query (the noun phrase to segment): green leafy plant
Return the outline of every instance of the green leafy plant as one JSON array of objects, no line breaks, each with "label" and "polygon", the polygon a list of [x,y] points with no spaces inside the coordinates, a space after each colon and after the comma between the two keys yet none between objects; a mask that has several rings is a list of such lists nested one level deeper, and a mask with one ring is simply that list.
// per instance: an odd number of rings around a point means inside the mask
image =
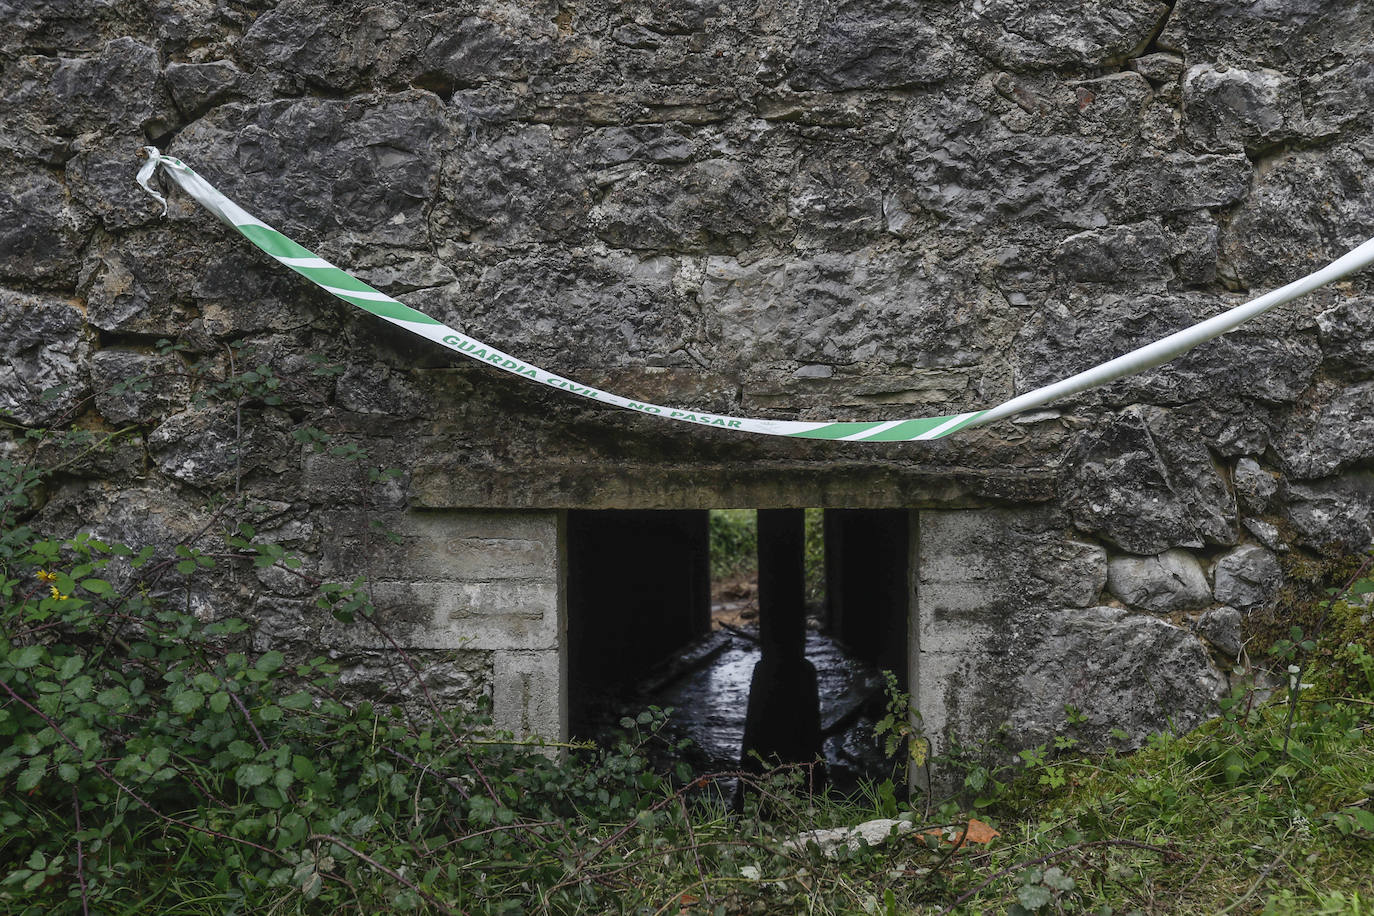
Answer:
[{"label": "green leafy plant", "polygon": [[884,752],[889,758],[899,757],[914,767],[921,767],[926,764],[929,752],[929,742],[921,732],[919,711],[915,709],[910,694],[900,689],[896,676],[892,671],[884,671],[887,701],[886,714],[874,725],[874,734],[883,740]]},{"label": "green leafy plant", "polygon": [[1031,868],[1022,873],[1019,887],[1016,891],[1016,901],[1007,910],[1008,916],[1024,916],[1041,911],[1062,912],[1074,901],[1077,883],[1059,867],[1053,866],[1045,869]]}]

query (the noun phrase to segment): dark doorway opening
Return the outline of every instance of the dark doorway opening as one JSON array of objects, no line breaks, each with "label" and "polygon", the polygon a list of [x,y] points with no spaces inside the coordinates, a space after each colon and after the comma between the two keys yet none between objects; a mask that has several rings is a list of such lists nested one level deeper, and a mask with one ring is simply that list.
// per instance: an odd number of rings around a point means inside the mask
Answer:
[{"label": "dark doorway opening", "polygon": [[596,713],[606,695],[619,692],[638,681],[671,654],[709,631],[711,609],[707,510],[569,511],[567,529],[568,660],[571,728],[574,735],[591,736],[599,723]]},{"label": "dark doorway opening", "polygon": [[[692,739],[685,758],[699,771],[737,767],[752,672],[761,655],[759,620],[727,596],[712,605],[711,517],[707,510],[570,510],[567,529],[569,692],[572,733],[579,738],[599,738],[624,715],[632,715],[650,705],[673,706],[675,735]],[[817,668],[825,756],[835,782],[842,788],[862,776],[881,778],[891,774],[891,764],[877,754],[871,724],[883,715],[885,682],[878,670],[886,667],[905,686],[911,511],[828,509],[816,529],[823,532],[824,546],[806,565],[814,571],[823,570],[823,588],[813,581],[787,592],[805,603],[805,657]],[[732,518],[754,515],[734,510]]]},{"label": "dark doorway opening", "polygon": [[910,512],[906,510],[834,509],[825,512],[826,629],[857,657],[878,668],[892,671],[905,691],[907,683],[907,624],[911,595],[908,572],[910,548]]}]

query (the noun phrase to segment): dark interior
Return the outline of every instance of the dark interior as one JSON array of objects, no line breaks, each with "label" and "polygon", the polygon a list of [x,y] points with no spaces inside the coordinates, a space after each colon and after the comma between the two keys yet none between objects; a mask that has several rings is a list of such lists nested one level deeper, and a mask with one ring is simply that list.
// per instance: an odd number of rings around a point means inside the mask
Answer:
[{"label": "dark interior", "polygon": [[[625,692],[667,658],[712,630],[708,512],[704,510],[573,510],[568,512],[568,632],[571,720],[573,734],[588,737],[614,695]],[[826,594],[823,628],[851,654],[869,664],[894,671],[903,687],[906,681],[909,533],[909,510],[828,509],[824,521]],[[770,553],[769,526],[760,524],[760,555]]]}]

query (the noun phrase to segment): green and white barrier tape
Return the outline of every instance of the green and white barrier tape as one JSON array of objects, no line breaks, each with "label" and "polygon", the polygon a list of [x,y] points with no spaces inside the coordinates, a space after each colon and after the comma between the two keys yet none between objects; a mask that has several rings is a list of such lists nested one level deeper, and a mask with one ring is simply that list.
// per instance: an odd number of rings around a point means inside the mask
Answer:
[{"label": "green and white barrier tape", "polygon": [[148,161],[137,174],[139,184],[166,207],[165,199],[148,184],[158,166],[186,193],[273,258],[339,298],[396,325],[471,358],[519,376],[593,400],[661,418],[752,433],[795,438],[872,442],[931,440],[994,421],[1168,362],[1199,344],[1212,339],[1277,306],[1374,263],[1374,238],[1314,273],[1222,313],[1063,380],[1026,393],[991,408],[948,416],[880,421],[786,421],[736,417],[637,401],[568,380],[455,330],[377,290],[301,246],[236,205],[179,159],[161,154],[155,147],[144,147]]}]

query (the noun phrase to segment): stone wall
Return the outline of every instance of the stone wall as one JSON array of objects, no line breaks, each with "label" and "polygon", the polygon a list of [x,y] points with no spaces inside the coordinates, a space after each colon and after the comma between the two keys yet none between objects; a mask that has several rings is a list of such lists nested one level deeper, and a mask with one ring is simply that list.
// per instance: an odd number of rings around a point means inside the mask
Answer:
[{"label": "stone wall", "polygon": [[[1366,547],[1374,514],[1374,282],[1367,273],[1285,307],[1166,366],[1032,414],[938,442],[881,446],[746,438],[601,408],[459,360],[352,310],[271,263],[182,198],[164,219],[132,181],[137,147],[155,141],[265,220],[407,303],[564,375],[652,401],[776,418],[898,418],[980,407],[1078,370],[1305,273],[1374,234],[1374,8],[1362,0],[1089,0],[1076,4],[998,0],[393,1],[389,0],[0,0],[0,403],[22,427],[58,423],[121,433],[110,448],[74,456],[47,488],[38,523],[170,544],[210,521],[216,495],[238,493],[247,503],[215,524],[246,522],[303,555],[312,574],[344,579],[367,571],[438,688],[456,701],[493,693],[502,721],[522,727],[559,720],[557,704],[531,712],[529,678],[558,676],[560,509],[818,505],[918,509],[915,653],[928,700],[951,685],[933,719],[969,738],[1007,720],[1029,740],[1053,725],[1064,694],[1104,706],[1167,662],[1178,674],[1134,701],[1133,734],[1207,714],[1224,665],[1274,598],[1281,557]],[[192,591],[204,614],[246,613],[264,643],[323,643],[350,660],[351,677],[385,685],[387,658],[363,635],[331,635],[297,580],[245,568]],[[274,393],[233,391],[214,382],[263,364],[281,381]],[[0,448],[11,457],[33,447],[11,429]],[[403,535],[399,549],[371,530],[373,520]]]}]

